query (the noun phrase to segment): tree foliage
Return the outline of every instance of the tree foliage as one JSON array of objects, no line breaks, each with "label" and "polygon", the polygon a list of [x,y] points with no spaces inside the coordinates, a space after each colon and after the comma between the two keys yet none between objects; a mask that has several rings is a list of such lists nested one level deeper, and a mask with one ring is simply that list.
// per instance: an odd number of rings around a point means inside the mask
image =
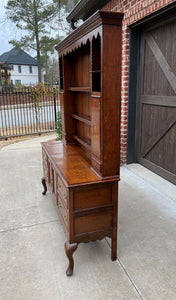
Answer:
[{"label": "tree foliage", "polygon": [[58,63],[57,59],[53,56],[54,57],[48,57],[48,60],[46,65],[45,66],[45,73],[44,78],[46,83],[51,85],[52,86],[58,84],[59,74]]},{"label": "tree foliage", "polygon": [[[59,38],[50,37],[50,33],[49,29],[51,25],[53,20],[57,20],[55,24],[58,29],[58,19],[59,11],[64,7],[65,9],[68,8],[68,4],[70,3],[70,0],[10,0],[7,2],[6,9],[7,17],[13,21],[18,29],[22,30],[26,32],[21,38],[20,40],[12,40],[10,41],[15,47],[25,49],[32,49],[36,51],[38,64],[38,81],[41,82],[41,56],[47,58],[49,52],[52,52],[55,44],[59,42]],[[74,1],[74,5],[76,0],[71,0],[71,2]],[[59,31],[56,29],[57,35]]]},{"label": "tree foliage", "polygon": [[37,131],[40,132],[40,113],[42,106],[42,100],[44,100],[44,98],[50,98],[50,99],[54,97],[54,91],[52,87],[50,86],[45,85],[41,83],[37,83],[39,84],[35,85],[31,88],[30,89],[30,96],[32,100],[32,104],[35,112],[35,115],[37,127]]},{"label": "tree foliage", "polygon": [[[43,35],[40,41],[41,49],[41,66],[43,70],[44,68],[46,73],[49,66],[49,60],[51,56],[50,54],[54,54],[54,47],[58,42],[59,44],[60,39],[58,38],[48,37],[47,35]],[[55,63],[57,64],[56,61]]]}]

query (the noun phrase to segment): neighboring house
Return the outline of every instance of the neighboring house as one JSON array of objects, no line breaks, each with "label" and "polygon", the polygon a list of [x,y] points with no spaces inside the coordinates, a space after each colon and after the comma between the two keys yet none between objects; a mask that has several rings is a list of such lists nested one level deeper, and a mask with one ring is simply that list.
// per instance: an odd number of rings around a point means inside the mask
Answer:
[{"label": "neighboring house", "polygon": [[0,61],[11,67],[11,84],[21,84],[27,86],[32,85],[38,83],[38,72],[37,61],[27,53],[20,49],[13,48],[13,49],[8,52],[5,53],[0,56]]},{"label": "neighboring house", "polygon": [[80,0],[68,16],[67,19],[74,29],[74,24],[80,19],[86,20],[90,16],[98,9],[124,13],[122,32],[122,70],[121,79],[122,83],[121,102],[121,159],[123,163],[129,163],[138,162],[172,182],[176,184],[176,62],[176,1],[171,0],[91,0]]},{"label": "neighboring house", "polygon": [[0,61],[0,87],[3,86],[11,85],[10,84],[11,74],[11,70],[9,66],[4,63]]}]

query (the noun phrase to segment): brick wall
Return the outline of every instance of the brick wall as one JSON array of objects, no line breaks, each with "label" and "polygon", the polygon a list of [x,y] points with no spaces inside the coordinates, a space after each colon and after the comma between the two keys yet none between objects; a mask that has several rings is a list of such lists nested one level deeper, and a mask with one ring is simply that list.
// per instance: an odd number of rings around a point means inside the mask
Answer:
[{"label": "brick wall", "polygon": [[128,82],[129,60],[129,26],[165,6],[176,1],[174,0],[112,0],[102,9],[111,11],[122,12],[124,13],[123,25],[122,30],[122,80],[121,109],[121,162],[126,164],[127,146],[127,126],[128,104]]}]

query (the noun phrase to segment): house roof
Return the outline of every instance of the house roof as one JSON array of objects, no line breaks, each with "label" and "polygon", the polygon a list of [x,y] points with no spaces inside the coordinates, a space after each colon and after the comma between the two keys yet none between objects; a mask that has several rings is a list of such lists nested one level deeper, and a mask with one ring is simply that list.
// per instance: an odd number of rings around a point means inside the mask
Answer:
[{"label": "house roof", "polygon": [[110,1],[111,0],[80,0],[76,6],[73,9],[67,17],[67,21],[72,24],[80,19],[84,20],[84,21],[88,18],[95,12],[100,9],[104,6],[106,6],[104,5]]},{"label": "house roof", "polygon": [[0,61],[7,64],[27,65],[37,66],[37,60],[32,57],[24,51],[20,49],[14,48],[7,52],[6,52],[1,55],[0,56]]}]

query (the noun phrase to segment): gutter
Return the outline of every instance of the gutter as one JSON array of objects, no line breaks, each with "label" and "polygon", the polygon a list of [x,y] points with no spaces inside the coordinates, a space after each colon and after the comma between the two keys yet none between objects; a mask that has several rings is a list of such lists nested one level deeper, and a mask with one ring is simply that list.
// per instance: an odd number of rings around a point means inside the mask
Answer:
[{"label": "gutter", "polygon": [[76,27],[74,25],[75,22],[81,19],[84,21],[87,19],[98,10],[100,9],[107,4],[110,0],[80,0],[67,17],[67,19],[66,17],[67,22],[71,24],[72,29],[75,29]]}]

